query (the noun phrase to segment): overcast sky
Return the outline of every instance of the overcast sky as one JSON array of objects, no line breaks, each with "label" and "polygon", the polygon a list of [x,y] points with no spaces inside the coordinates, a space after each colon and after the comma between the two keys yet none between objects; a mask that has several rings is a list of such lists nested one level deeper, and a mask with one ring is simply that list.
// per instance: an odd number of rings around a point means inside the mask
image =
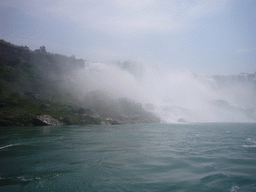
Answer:
[{"label": "overcast sky", "polygon": [[64,54],[68,56],[74,56],[90,61],[129,60],[141,60],[150,65],[167,66],[175,70],[184,70],[199,74],[237,74],[243,72],[254,73],[256,69],[256,0],[104,0],[1,0],[0,5],[0,38],[17,45],[27,46],[33,50],[45,45],[48,52]]}]

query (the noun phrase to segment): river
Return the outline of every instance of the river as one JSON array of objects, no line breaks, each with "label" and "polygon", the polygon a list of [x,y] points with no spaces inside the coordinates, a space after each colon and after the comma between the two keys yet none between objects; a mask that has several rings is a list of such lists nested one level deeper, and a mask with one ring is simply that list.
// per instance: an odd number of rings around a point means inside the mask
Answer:
[{"label": "river", "polygon": [[149,191],[228,191],[232,192],[249,191],[256,191],[256,124],[248,123],[194,123],[192,124],[144,124],[101,126],[73,126],[47,127],[1,127],[0,132],[0,191],[6,192],[23,191]]}]

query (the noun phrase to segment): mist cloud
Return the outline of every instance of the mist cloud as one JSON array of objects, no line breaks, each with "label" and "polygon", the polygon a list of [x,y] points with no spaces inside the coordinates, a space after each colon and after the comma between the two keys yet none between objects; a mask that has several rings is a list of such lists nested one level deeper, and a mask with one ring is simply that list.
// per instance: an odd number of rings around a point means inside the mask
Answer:
[{"label": "mist cloud", "polygon": [[163,121],[171,123],[180,122],[256,122],[256,92],[255,88],[256,84],[255,74],[243,74],[231,76],[211,76],[197,75],[187,71],[170,70],[165,68],[156,68],[148,65],[141,61],[129,60],[131,61],[120,61],[104,63],[105,62],[88,63],[87,67],[79,71],[75,76],[71,77],[72,88],[75,88],[71,91],[78,94],[80,101],[89,93],[97,91],[103,91],[100,95],[104,101],[106,94],[108,99],[105,103],[110,103],[109,98],[115,99],[126,98],[142,104],[143,108],[156,114]]}]

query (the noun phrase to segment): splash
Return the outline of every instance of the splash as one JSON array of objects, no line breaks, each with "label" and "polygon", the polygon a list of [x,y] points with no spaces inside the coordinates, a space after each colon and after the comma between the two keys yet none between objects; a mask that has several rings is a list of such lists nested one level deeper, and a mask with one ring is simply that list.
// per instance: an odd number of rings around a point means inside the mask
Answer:
[{"label": "splash", "polygon": [[125,97],[142,104],[143,108],[155,114],[161,118],[163,122],[171,123],[180,122],[256,122],[256,87],[255,74],[243,74],[231,76],[207,76],[194,74],[188,71],[176,71],[163,68],[149,66],[141,61],[129,61],[119,62],[108,62],[104,63],[100,62],[88,63],[86,67],[69,80],[77,86],[73,87],[74,91],[80,99],[90,92],[97,90],[103,90],[108,97],[117,98]]}]

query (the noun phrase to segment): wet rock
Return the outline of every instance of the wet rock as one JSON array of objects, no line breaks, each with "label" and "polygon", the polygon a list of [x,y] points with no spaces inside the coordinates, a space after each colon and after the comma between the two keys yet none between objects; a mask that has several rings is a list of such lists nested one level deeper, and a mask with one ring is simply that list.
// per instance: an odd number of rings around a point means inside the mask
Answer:
[{"label": "wet rock", "polygon": [[40,115],[42,116],[38,116],[34,119],[33,124],[37,126],[60,126],[64,124],[62,123],[56,119],[55,119],[48,115]]},{"label": "wet rock", "polygon": [[70,117],[65,117],[63,120],[64,123],[68,125],[74,125],[75,123],[74,119],[73,119]]},{"label": "wet rock", "polygon": [[117,125],[122,124],[120,122],[111,118],[104,118],[106,119],[102,121],[101,124],[104,125]]},{"label": "wet rock", "polygon": [[185,119],[181,118],[177,120],[179,121],[178,122],[182,123],[186,123],[187,121]]}]

